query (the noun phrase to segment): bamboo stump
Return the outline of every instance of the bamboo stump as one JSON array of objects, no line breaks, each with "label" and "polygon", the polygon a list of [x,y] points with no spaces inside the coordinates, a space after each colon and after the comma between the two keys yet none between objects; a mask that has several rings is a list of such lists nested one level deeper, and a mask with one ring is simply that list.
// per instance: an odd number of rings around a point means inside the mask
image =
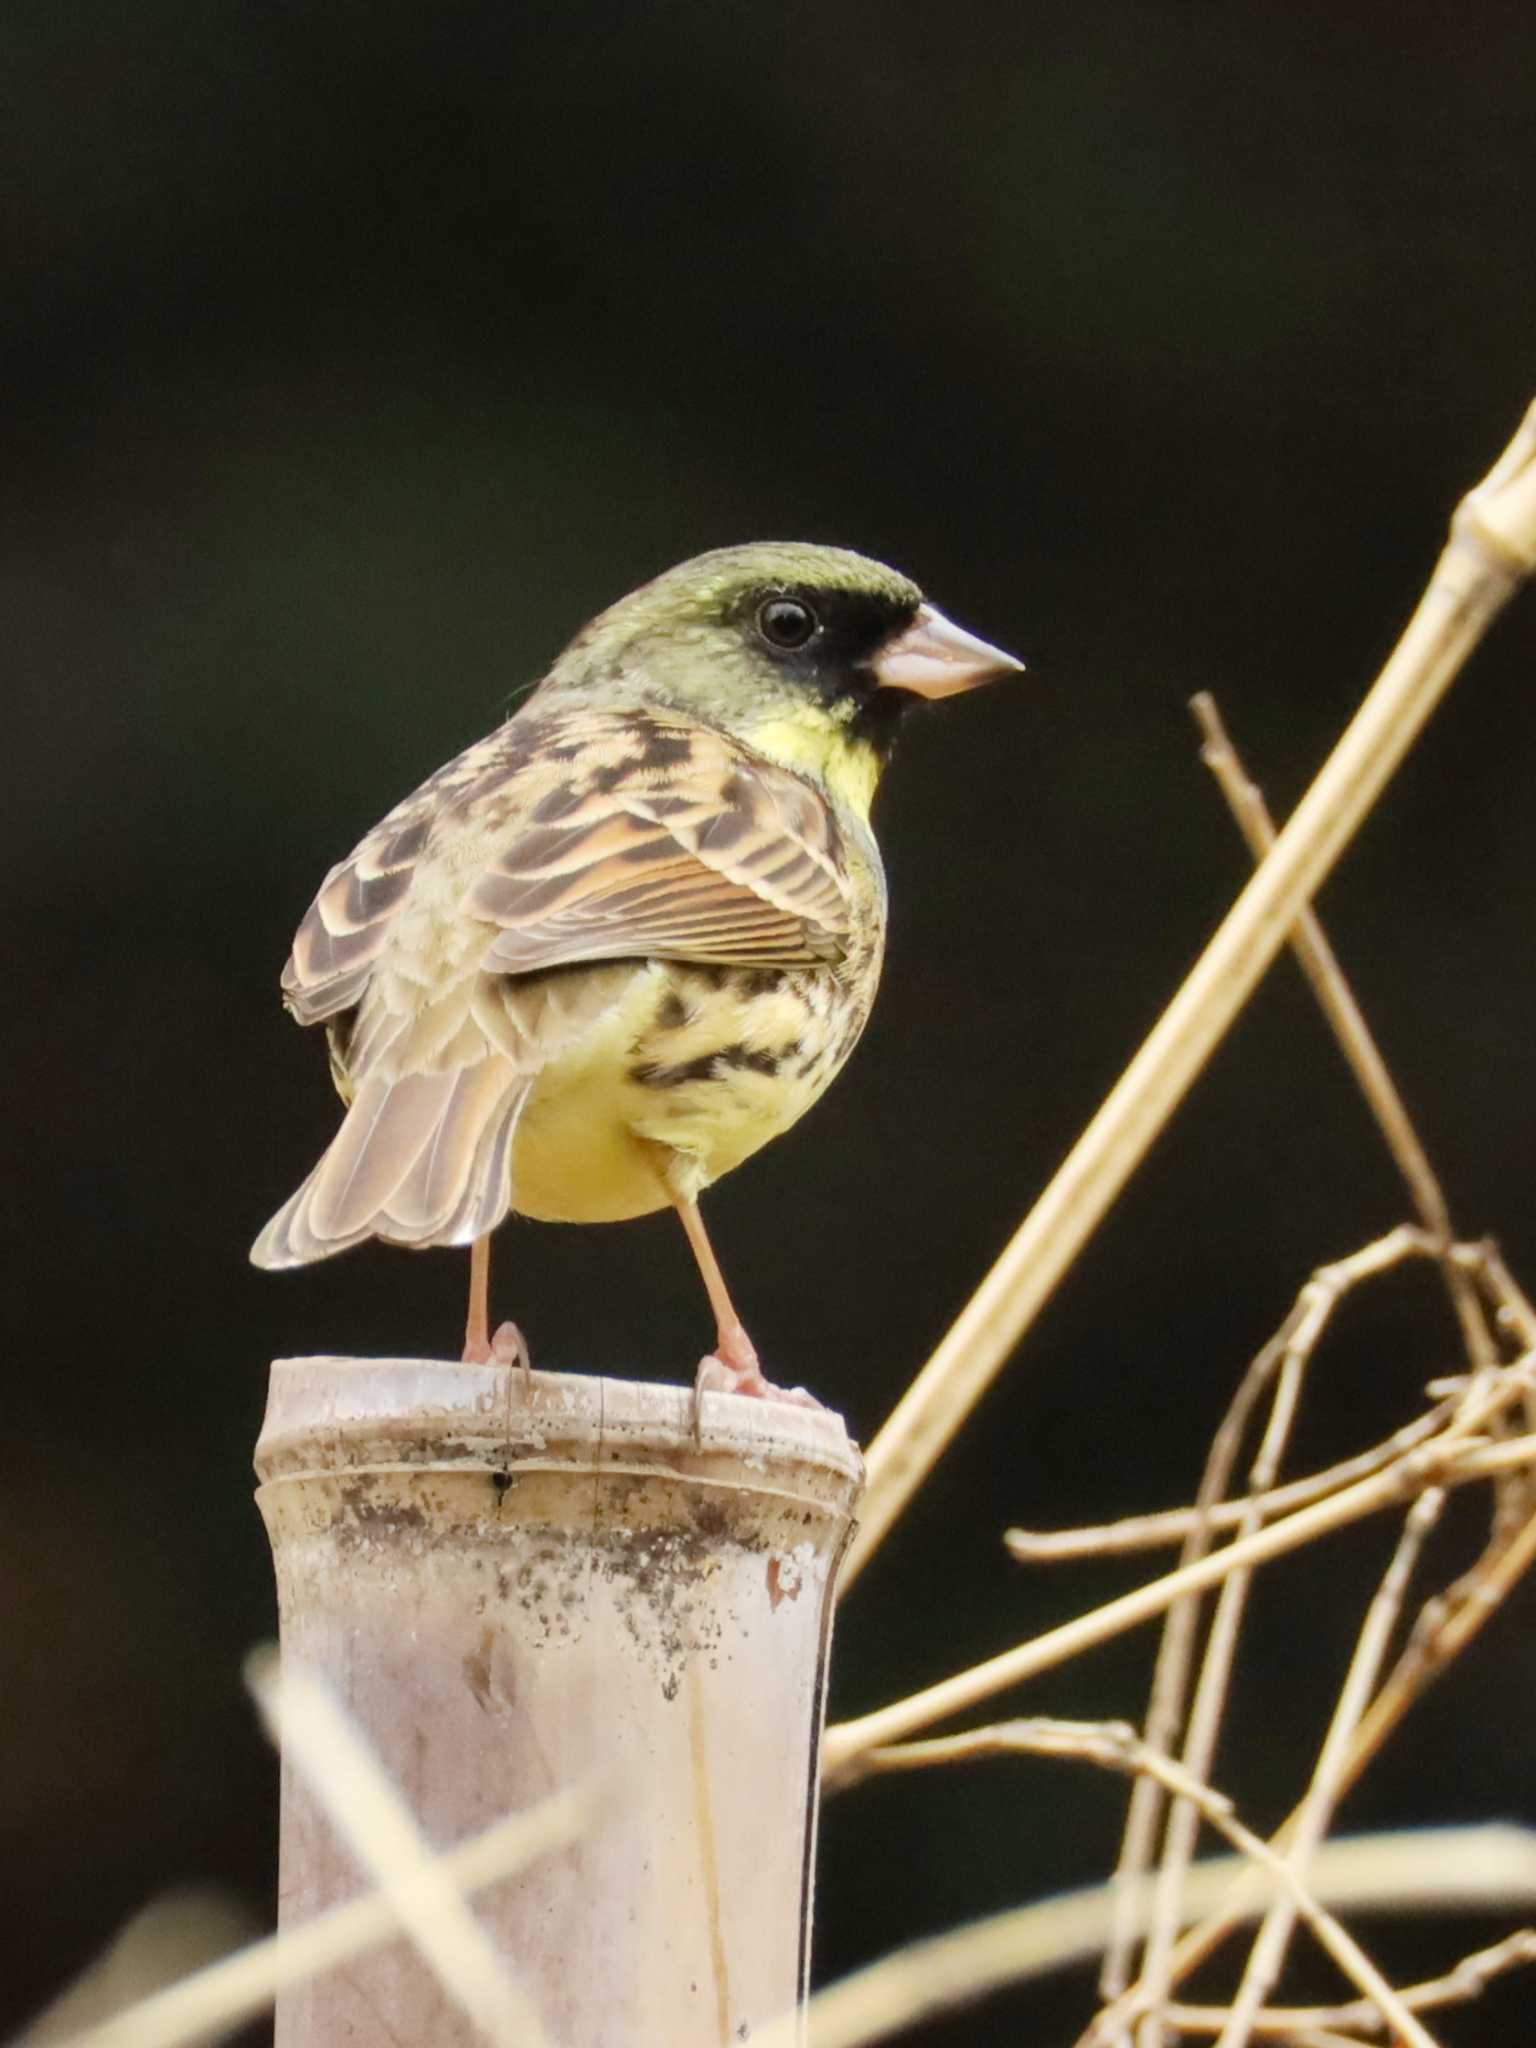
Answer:
[{"label": "bamboo stump", "polygon": [[[594,1787],[596,1819],[577,1844],[481,1895],[475,1908],[562,2048],[718,2048],[745,2041],[804,1997],[818,1775],[833,1586],[863,1478],[859,1454],[832,1413],[708,1394],[697,1439],[686,1389],[539,1373],[528,1388],[509,1366],[321,1357],[276,1361],[256,1463],[276,1568],[283,1649],[327,1679],[396,1781],[432,1843],[446,1848],[562,1786]],[[403,1939],[345,1969],[285,1991],[277,2007],[276,2048],[388,2041],[451,2048],[477,2035]],[[294,1772],[283,1767],[279,1926],[295,1925],[363,1888],[351,1856]]]}]

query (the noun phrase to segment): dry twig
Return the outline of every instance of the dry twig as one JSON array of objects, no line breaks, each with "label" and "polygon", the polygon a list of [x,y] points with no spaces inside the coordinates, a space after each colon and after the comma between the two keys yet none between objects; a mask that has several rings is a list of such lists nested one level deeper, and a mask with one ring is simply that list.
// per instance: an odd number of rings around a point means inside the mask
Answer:
[{"label": "dry twig", "polygon": [[[1426,1604],[1403,1658],[1342,1746],[1334,1793],[1335,1801],[1352,1785],[1417,1698],[1471,1638],[1536,1557],[1535,1516],[1511,1539],[1497,1538],[1476,1568],[1456,1583],[1454,1606],[1445,1609],[1446,1596]],[[1170,1955],[1163,1981],[1154,1986],[1144,1982],[1111,1999],[1084,2039],[1101,2045],[1123,2038],[1126,2026],[1157,2009],[1168,1989],[1208,1956],[1245,1918],[1251,1906],[1251,1887],[1239,1889],[1216,1916],[1183,1936]],[[1487,1445],[1476,1434],[1490,1416],[1518,1399],[1528,1376],[1528,1361],[1521,1359],[1489,1383],[1479,1374],[1469,1383],[1461,1412],[1441,1435],[1441,1444],[1461,1441],[1469,1446],[1460,1476],[1489,1476],[1523,1455],[1519,1448],[1529,1437]],[[1273,1838],[1272,1845],[1282,1851],[1291,1845],[1303,1809],[1298,1808]]]},{"label": "dry twig", "polygon": [[[1092,1959],[1103,1948],[1113,1909],[1109,1887],[1097,1887],[1010,1910],[910,1945],[826,1988],[810,2001],[810,2048],[865,2048],[931,2017],[966,2006],[996,1991]],[[1409,1831],[1335,1840],[1323,1845],[1312,1874],[1314,1895],[1333,1912],[1489,1910],[1536,1901],[1536,1832],[1505,1826]],[[1187,1896],[1188,1910],[1203,1914],[1231,1890],[1237,1872],[1252,1870],[1245,1859],[1228,1857],[1195,1866]],[[800,2037],[792,2017],[767,2028],[756,2048],[795,2048]],[[1254,1890],[1246,1914],[1263,1909],[1265,1892]]]},{"label": "dry twig", "polygon": [[867,1751],[906,1738],[937,1721],[963,1711],[1157,1615],[1183,1595],[1219,1584],[1228,1574],[1274,1558],[1366,1516],[1409,1500],[1429,1486],[1457,1486],[1505,1471],[1536,1467],[1536,1437],[1524,1436],[1496,1445],[1469,1444],[1454,1427],[1421,1445],[1390,1467],[1273,1523],[1186,1568],[1176,1570],[1026,1642],[893,1704],[828,1728],[823,1749],[824,1769],[830,1784],[846,1783],[858,1775],[860,1760]]},{"label": "dry twig", "polygon": [[1536,411],[1533,406],[1491,473],[1463,499],[1421,602],[1378,679],[1310,788],[1145,1043],[872,1445],[861,1526],[845,1565],[844,1584],[851,1584],[1049,1297],[1210,1056],[1487,627],[1536,563]]},{"label": "dry twig", "polygon": [[[1474,1284],[1453,1257],[1454,1233],[1444,1192],[1398,1089],[1315,911],[1309,906],[1300,911],[1290,942],[1407,1186],[1423,1226],[1432,1238],[1473,1369],[1488,1370],[1499,1362]],[[1256,861],[1263,861],[1276,839],[1275,829],[1261,791],[1249,777],[1210,693],[1199,693],[1190,705],[1203,734],[1202,758],[1212,772]]]},{"label": "dry twig", "polygon": [[1128,1723],[1087,1723],[1038,1718],[928,1742],[899,1746],[874,1753],[866,1762],[872,1773],[926,1767],[984,1756],[1024,1753],[1077,1760],[1158,1782],[1176,1801],[1188,1806],[1280,1886],[1285,1903],[1311,1927],[1326,1950],[1373,2004],[1407,2029],[1403,2037],[1416,2048],[1432,2048],[1406,2011],[1400,2011],[1397,1995],[1353,1939],[1307,1888],[1298,1860],[1283,1858],[1237,1819],[1232,1801],[1170,1758],[1152,1749]]},{"label": "dry twig", "polygon": [[[1426,1250],[1422,1233],[1401,1228],[1350,1257],[1318,1270],[1304,1287],[1290,1316],[1261,1358],[1273,1351],[1280,1369],[1271,1411],[1250,1476],[1248,1510],[1238,1528],[1236,1541],[1257,1532],[1264,1520],[1256,1504],[1271,1488],[1294,1421],[1303,1374],[1337,1306],[1354,1287]],[[1210,1775],[1251,1580],[1251,1567],[1224,1579],[1206,1646],[1183,1748],[1184,1765],[1199,1779]],[[1141,2032],[1141,2048],[1159,2048],[1162,2033],[1156,2014],[1166,1996],[1169,1961],[1180,1925],[1179,1896],[1195,1844],[1195,1811],[1188,1802],[1176,1801],[1168,1814],[1156,1891],[1157,1907],[1148,1937],[1141,1978],[1149,2013]],[[1177,1661],[1177,1690],[1182,1695],[1187,1665],[1192,1654],[1197,1600],[1186,1598],[1190,1618],[1176,1637],[1174,1624],[1180,1609],[1170,1610],[1160,1660]],[[1122,1872],[1140,1871],[1147,1846],[1145,1826],[1138,1831],[1133,1803],[1121,1859]],[[1107,1996],[1118,1995],[1127,1973],[1128,1949],[1124,1941],[1111,1950],[1102,1985]]]},{"label": "dry twig", "polygon": [[[1350,1744],[1377,1682],[1392,1630],[1396,1627],[1408,1582],[1424,1544],[1444,1506],[1444,1494],[1434,1488],[1419,1497],[1407,1518],[1400,1541],[1368,1612],[1310,1785],[1289,1832],[1283,1865],[1301,1879],[1325,1836],[1342,1789]],[[1278,1978],[1297,1911],[1291,1898],[1276,1898],[1263,1921],[1218,2048],[1245,2048],[1251,2036],[1253,2014],[1264,2004]],[[1375,1992],[1374,2001],[1411,2048],[1434,2048],[1431,2039],[1395,1998],[1389,2008]],[[1161,2004],[1166,1992],[1159,1988],[1156,1994]]]},{"label": "dry twig", "polygon": [[[1536,1929],[1526,1928],[1483,1950],[1467,1955],[1441,1976],[1400,1989],[1400,2003],[1412,2011],[1421,2012],[1476,2000],[1498,1976],[1536,1963]],[[1306,2007],[1261,2007],[1251,2018],[1255,2036],[1281,2036],[1287,2039],[1302,2029],[1352,2029],[1358,2033],[1377,2034],[1387,2025],[1382,2013],[1367,1999],[1339,2005]],[[1168,2006],[1166,2018],[1184,2034],[1218,2035],[1227,2023],[1230,2007],[1175,2004]]]},{"label": "dry twig", "polygon": [[[253,1911],[222,1892],[203,1888],[166,1892],[152,1899],[123,1925],[104,1948],[24,2030],[24,2048],[58,2048],[58,2044],[87,2039],[130,2007],[140,2009],[167,1989],[202,1973],[251,1940],[257,1924]],[[232,2023],[222,2018],[212,2028],[199,2030],[194,2038],[199,2048],[227,2038]]]},{"label": "dry twig", "polygon": [[[1284,1331],[1256,1357],[1245,1373],[1211,1444],[1179,1563],[1184,1570],[1206,1555],[1211,1546],[1210,1513],[1224,1496],[1252,1413],[1284,1358]],[[1134,1784],[1114,1879],[1120,1908],[1101,1970],[1101,1988],[1104,1996],[1114,1996],[1127,1982],[1136,1936],[1132,1906],[1141,1875],[1150,1861],[1152,1845],[1164,1807],[1163,1788],[1155,1777],[1143,1774]],[[1161,1754],[1171,1751],[1182,1716],[1199,1612],[1199,1602],[1185,1596],[1170,1606],[1156,1660],[1145,1728],[1146,1743]]]},{"label": "dry twig", "polygon": [[[1444,1257],[1428,1231],[1407,1225],[1314,1275],[1276,1335],[1252,1365],[1212,1450],[1197,1507],[1184,1517],[1185,1563],[1176,1571],[997,1659],[828,1733],[825,1761],[832,1783],[846,1783],[870,1770],[911,1767],[1012,1746],[1050,1747],[1033,1722],[1029,1742],[992,1730],[890,1748],[904,1736],[1213,1586],[1242,1586],[1255,1565],[1373,1510],[1405,1503],[1412,1508],[1403,1543],[1367,1619],[1308,1797],[1290,1823],[1252,1858],[1301,1872],[1318,1850],[1334,1807],[1395,1722],[1510,1588],[1536,1552],[1536,1518],[1496,1540],[1470,1576],[1426,1607],[1392,1676],[1376,1690],[1411,1564],[1438,1510],[1442,1488],[1536,1467],[1536,1438],[1499,1436],[1505,1417],[1528,1397],[1536,1354],[1460,1376],[1431,1411],[1367,1455],[1359,1478],[1348,1460],[1333,1491],[1318,1498],[1315,1474],[1303,1505],[1266,1523],[1275,1503],[1274,1469],[1299,1393],[1300,1375],[1339,1301],[1356,1285],[1413,1257]],[[1237,1884],[1217,1917],[1179,1942],[1177,1929],[1195,1916],[1181,1889],[1197,1817],[1216,1823],[1206,1780],[1242,1603],[1235,1593],[1223,1602],[1231,1622],[1214,1630],[1181,1764],[1172,1764],[1159,1744],[1143,1743],[1137,1781],[1174,1800],[1172,1816],[1188,1815],[1155,1885],[1136,1861],[1119,1873],[1116,1930],[1124,1956],[1150,1917],[1152,1938],[1140,1981],[1110,1999],[1088,2037],[1099,2043],[1125,2039],[1131,2026],[1158,2040],[1174,1984],[1231,1929],[1258,1910],[1261,1882],[1256,1872]],[[1244,1503],[1233,1503],[1238,1539],[1213,1555],[1200,1553],[1258,1399],[1270,1388],[1277,1394]],[[1272,1905],[1239,2011],[1227,2013],[1233,2048],[1264,2004],[1292,1922],[1306,1912],[1288,1897]],[[1480,1248],[1455,1246],[1450,1253],[1476,1282],[1507,1335],[1523,1330],[1518,1293]],[[1429,2048],[1429,2035],[1383,1984],[1368,2009],[1388,2012],[1398,2039]],[[1170,1694],[1170,1720],[1181,1711],[1185,1649],[1178,1648]]]},{"label": "dry twig", "polygon": [[[68,2048],[183,2048],[214,2030],[238,2025],[265,2010],[284,1986],[342,1965],[399,1937],[402,1924],[392,1901],[376,1890],[330,1909],[295,1929],[250,1944],[73,2037]],[[505,1818],[439,1858],[440,1868],[466,1897],[515,1873],[538,1857],[574,1842],[585,1827],[590,1803],[586,1796],[564,1791],[523,1812]],[[436,1887],[437,1872],[407,1876],[401,1887],[425,1904]]]},{"label": "dry twig", "polygon": [[1011,1528],[1005,1532],[1004,1543],[1015,1560],[1026,1564],[1070,1562],[1132,1553],[1180,1544],[1201,1524],[1218,1534],[1234,1530],[1250,1512],[1257,1511],[1261,1523],[1308,1504],[1391,1465],[1405,1453],[1436,1434],[1454,1411],[1452,1400],[1442,1399],[1437,1405],[1378,1444],[1332,1466],[1250,1498],[1126,1517],[1110,1524],[1045,1531]]}]

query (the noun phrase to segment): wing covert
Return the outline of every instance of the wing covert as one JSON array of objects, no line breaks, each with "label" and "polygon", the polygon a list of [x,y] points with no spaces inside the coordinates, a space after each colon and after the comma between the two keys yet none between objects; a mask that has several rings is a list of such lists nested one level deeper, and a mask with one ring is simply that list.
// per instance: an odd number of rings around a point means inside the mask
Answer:
[{"label": "wing covert", "polygon": [[849,932],[845,857],[831,812],[809,787],[710,729],[630,716],[538,802],[467,893],[464,909],[503,928],[481,964],[487,969],[520,974],[567,963],[647,956],[725,965],[806,966],[842,957]]},{"label": "wing covert", "polygon": [[650,956],[713,964],[773,967],[817,964],[842,958],[849,936],[847,857],[832,811],[811,787],[711,728],[645,711],[573,710],[516,719],[447,765],[386,816],[326,878],[298,929],[281,983],[289,1009],[305,1025],[337,1016],[360,1003],[413,884],[445,862],[469,875],[456,914],[500,928],[477,964],[485,972],[519,975],[570,963]]},{"label": "wing covert", "polygon": [[431,830],[431,807],[416,798],[373,830],[347,858],[331,869],[298,929],[281,984],[288,1006],[300,1023],[309,1024],[340,1013],[357,1003],[373,966],[386,945],[393,916],[407,894]]}]

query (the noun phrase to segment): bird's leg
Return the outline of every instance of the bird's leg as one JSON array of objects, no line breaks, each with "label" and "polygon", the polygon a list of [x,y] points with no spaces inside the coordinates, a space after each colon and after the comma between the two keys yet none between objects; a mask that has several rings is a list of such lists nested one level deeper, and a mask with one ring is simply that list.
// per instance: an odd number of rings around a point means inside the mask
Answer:
[{"label": "bird's leg", "polygon": [[716,1350],[700,1365],[700,1378],[702,1383],[706,1366],[716,1368],[708,1383],[721,1389],[761,1397],[773,1391],[762,1374],[757,1353],[733,1305],[696,1201],[676,1196],[675,1205],[697,1263],[717,1324]]},{"label": "bird's leg", "polygon": [[823,1405],[803,1389],[783,1390],[767,1380],[761,1370],[757,1352],[734,1307],[695,1200],[674,1193],[673,1200],[698,1265],[717,1323],[716,1349],[700,1361],[695,1386],[695,1423],[697,1429],[703,1392],[716,1390],[816,1407]]},{"label": "bird's leg", "polygon": [[462,1358],[465,1363],[499,1362],[520,1367],[525,1396],[531,1391],[531,1363],[527,1345],[518,1326],[510,1321],[500,1323],[493,1335],[489,1328],[489,1300],[490,1234],[486,1233],[474,1241],[471,1248],[468,1309]]},{"label": "bird's leg", "polygon": [[464,1346],[462,1356],[464,1363],[485,1363],[491,1357],[488,1300],[489,1287],[490,1237],[488,1233],[472,1241],[470,1256],[468,1307]]}]

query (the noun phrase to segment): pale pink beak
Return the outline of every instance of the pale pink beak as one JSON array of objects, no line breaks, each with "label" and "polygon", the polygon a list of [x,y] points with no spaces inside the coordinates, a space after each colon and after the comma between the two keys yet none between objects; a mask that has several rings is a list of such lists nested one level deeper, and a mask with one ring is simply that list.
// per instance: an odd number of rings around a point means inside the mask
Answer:
[{"label": "pale pink beak", "polygon": [[961,692],[1008,673],[1022,672],[1024,663],[959,627],[931,605],[923,603],[911,625],[887,645],[870,664],[879,686],[902,689],[934,700]]}]

